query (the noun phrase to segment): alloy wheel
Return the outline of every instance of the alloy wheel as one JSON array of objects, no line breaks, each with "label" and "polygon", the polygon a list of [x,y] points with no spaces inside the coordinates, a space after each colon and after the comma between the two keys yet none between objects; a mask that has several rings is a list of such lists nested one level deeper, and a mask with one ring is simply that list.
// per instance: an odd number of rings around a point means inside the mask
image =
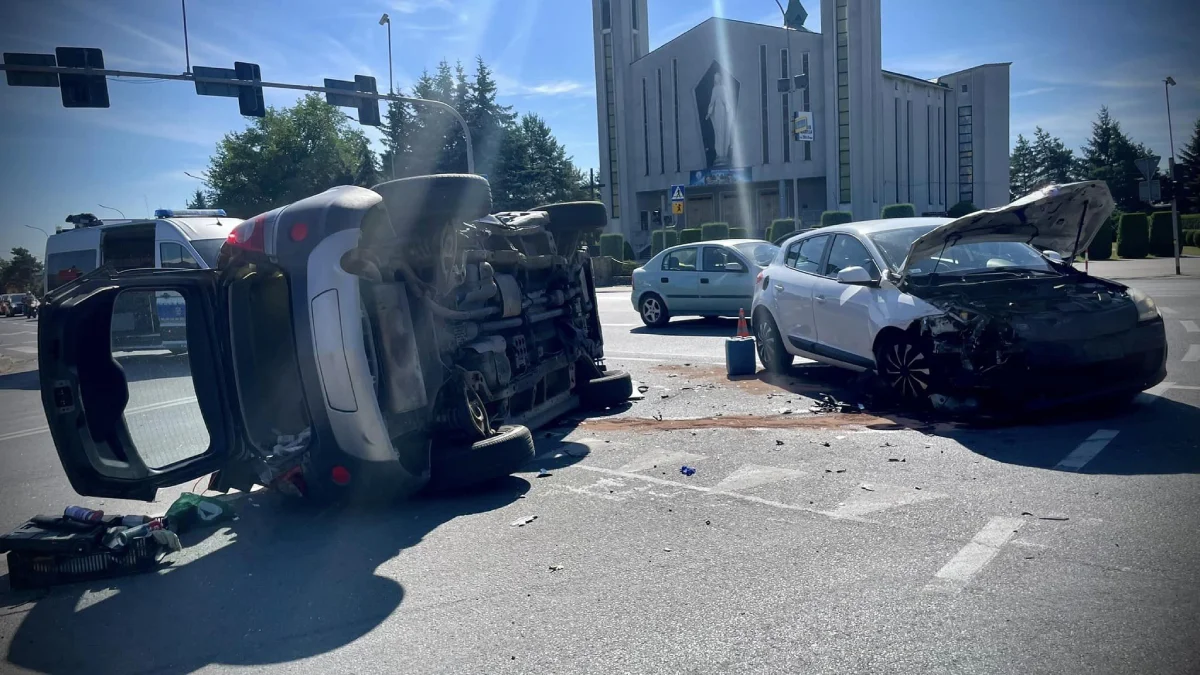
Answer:
[{"label": "alloy wheel", "polygon": [[883,377],[888,386],[905,399],[917,399],[928,393],[931,376],[930,366],[926,355],[918,346],[908,342],[896,342],[886,348],[884,356]]},{"label": "alloy wheel", "polygon": [[774,363],[775,353],[776,348],[774,331],[770,322],[766,320],[762,320],[758,324],[756,333],[758,350],[760,359],[764,366]]},{"label": "alloy wheel", "polygon": [[662,309],[660,303],[656,298],[651,297],[644,300],[642,306],[642,317],[649,323],[655,323],[659,321],[662,315]]}]

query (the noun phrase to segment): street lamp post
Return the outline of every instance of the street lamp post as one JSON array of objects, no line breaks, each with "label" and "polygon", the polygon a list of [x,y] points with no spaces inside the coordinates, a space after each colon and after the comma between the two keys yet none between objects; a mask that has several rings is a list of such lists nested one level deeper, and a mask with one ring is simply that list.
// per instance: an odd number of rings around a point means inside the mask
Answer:
[{"label": "street lamp post", "polygon": [[1164,89],[1168,121],[1168,127],[1170,150],[1171,154],[1168,160],[1168,176],[1172,189],[1172,230],[1174,242],[1175,270],[1177,275],[1181,275],[1180,262],[1180,236],[1178,217],[1178,191],[1179,187],[1175,178],[1175,160],[1171,119],[1169,92],[1169,88],[1176,85],[1176,81],[1170,75],[1164,79]]},{"label": "street lamp post", "polygon": [[118,213],[123,218],[127,218],[121,210],[101,204],[96,204],[101,208],[112,210]]},{"label": "street lamp post", "polygon": [[[389,94],[394,94],[394,84],[392,55],[391,32],[391,22],[388,14],[384,13],[379,20],[379,25],[387,25],[387,31],[389,70]],[[391,175],[392,179],[396,179],[396,147],[391,148]]]}]

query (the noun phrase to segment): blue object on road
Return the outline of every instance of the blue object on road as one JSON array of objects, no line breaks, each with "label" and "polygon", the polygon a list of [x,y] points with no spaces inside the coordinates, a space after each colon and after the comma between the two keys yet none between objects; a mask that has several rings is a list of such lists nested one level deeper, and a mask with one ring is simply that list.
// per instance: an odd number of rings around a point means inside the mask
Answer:
[{"label": "blue object on road", "polygon": [[731,377],[736,376],[753,375],[757,369],[754,337],[742,338],[733,337],[726,340],[725,347],[727,367],[727,375]]},{"label": "blue object on road", "polygon": [[680,473],[686,476],[690,476],[696,473],[696,469],[685,465],[680,468]]}]

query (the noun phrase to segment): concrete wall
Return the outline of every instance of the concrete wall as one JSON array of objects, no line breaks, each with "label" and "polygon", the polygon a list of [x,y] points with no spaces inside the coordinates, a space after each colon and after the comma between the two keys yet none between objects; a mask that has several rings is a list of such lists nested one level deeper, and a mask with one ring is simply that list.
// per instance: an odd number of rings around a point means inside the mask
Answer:
[{"label": "concrete wall", "polygon": [[1010,84],[1009,63],[983,65],[938,78],[938,82],[948,86],[947,99],[948,125],[947,142],[947,161],[949,169],[949,201],[951,205],[957,202],[962,186],[959,181],[959,141],[957,123],[959,107],[970,106],[972,113],[971,131],[973,179],[972,190],[974,204],[981,208],[991,208],[1009,203],[1009,172]]},{"label": "concrete wall", "polygon": [[883,73],[883,102],[882,108],[884,148],[881,204],[912,203],[917,213],[946,211],[946,182],[946,133],[942,123],[945,112],[946,87],[913,78]]}]

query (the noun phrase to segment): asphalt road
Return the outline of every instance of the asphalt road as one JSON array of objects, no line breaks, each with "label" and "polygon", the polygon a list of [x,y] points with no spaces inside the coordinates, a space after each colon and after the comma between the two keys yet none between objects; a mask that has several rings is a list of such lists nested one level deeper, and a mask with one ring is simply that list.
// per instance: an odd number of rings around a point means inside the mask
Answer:
[{"label": "asphalt road", "polygon": [[[411,502],[382,510],[304,510],[262,491],[234,499],[241,517],[232,526],[197,534],[163,572],[58,588],[48,593],[13,593],[0,575],[0,671],[117,673],[267,670],[294,673],[589,672],[1187,673],[1200,671],[1200,440],[1200,279],[1143,279],[1132,282],[1157,299],[1168,323],[1169,380],[1113,417],[1083,411],[987,426],[918,420],[872,408],[854,377],[824,366],[799,363],[789,377],[730,381],[723,375],[723,337],[733,332],[733,322],[676,321],[658,332],[642,329],[625,290],[604,291],[599,299],[611,366],[627,369],[648,390],[629,408],[537,433],[539,456],[526,471],[483,493]],[[74,502],[119,511],[162,513],[183,485],[148,505],[80,499],[68,486],[46,433],[33,374],[0,375],[0,527]],[[164,357],[139,399],[148,429],[186,430],[187,395],[178,358]],[[807,414],[821,392],[867,407],[859,414]],[[1,345],[17,320],[0,321]]]}]

